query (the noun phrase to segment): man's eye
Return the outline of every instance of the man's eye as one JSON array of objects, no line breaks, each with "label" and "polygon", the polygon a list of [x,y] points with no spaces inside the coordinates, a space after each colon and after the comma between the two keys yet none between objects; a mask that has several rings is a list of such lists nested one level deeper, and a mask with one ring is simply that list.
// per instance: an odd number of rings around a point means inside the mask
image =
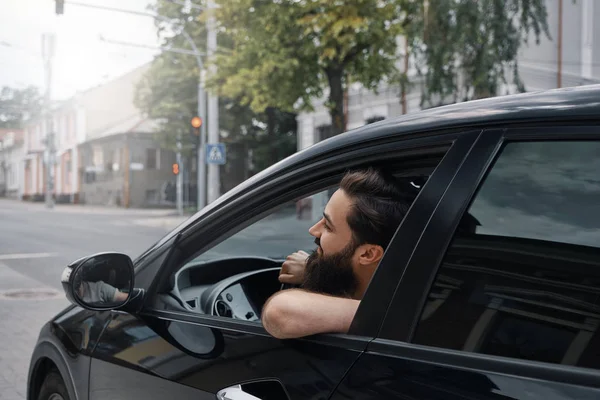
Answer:
[{"label": "man's eye", "polygon": [[325,222],[324,226],[327,231],[331,231],[331,229]]}]

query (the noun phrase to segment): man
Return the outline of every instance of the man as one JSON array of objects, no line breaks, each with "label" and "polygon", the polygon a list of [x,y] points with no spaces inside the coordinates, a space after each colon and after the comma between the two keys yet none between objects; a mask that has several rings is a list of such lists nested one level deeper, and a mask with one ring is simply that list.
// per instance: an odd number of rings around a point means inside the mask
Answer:
[{"label": "man", "polygon": [[416,193],[414,188],[402,188],[393,177],[370,167],[368,170],[347,173],[343,178],[338,189],[332,196],[326,206],[322,219],[309,229],[309,233],[314,236],[317,247],[311,255],[301,251],[289,255],[282,267],[279,279],[282,283],[300,284],[302,289],[292,289],[278,292],[265,303],[262,315],[262,322],[267,331],[277,338],[292,338],[327,332],[347,332],[362,298],[391,238],[411,205]]}]

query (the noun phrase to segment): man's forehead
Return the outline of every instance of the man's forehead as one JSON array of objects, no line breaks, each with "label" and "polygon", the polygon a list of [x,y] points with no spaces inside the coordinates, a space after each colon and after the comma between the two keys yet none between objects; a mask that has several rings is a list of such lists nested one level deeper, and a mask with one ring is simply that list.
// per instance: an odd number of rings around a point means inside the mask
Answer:
[{"label": "man's forehead", "polygon": [[326,206],[324,213],[331,219],[333,223],[341,223],[345,222],[346,217],[351,205],[350,198],[339,188],[331,197]]}]

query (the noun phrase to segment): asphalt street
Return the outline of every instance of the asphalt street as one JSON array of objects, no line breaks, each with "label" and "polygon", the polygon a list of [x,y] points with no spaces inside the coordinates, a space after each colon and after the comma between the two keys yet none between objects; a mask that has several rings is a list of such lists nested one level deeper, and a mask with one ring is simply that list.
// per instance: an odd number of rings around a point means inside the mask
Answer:
[{"label": "asphalt street", "polygon": [[[44,204],[0,200],[0,338],[0,399],[20,400],[25,399],[27,374],[31,353],[41,326],[68,304],[62,291],[60,275],[65,266],[73,260],[96,252],[113,251],[123,252],[135,258],[184,220],[179,216],[172,217],[172,210],[129,210],[75,206],[57,206],[52,209],[45,208]],[[14,296],[27,290],[28,296]]]},{"label": "asphalt street", "polygon": [[[58,206],[49,210],[41,203],[25,203],[0,199],[0,339],[0,400],[25,400],[27,376],[31,354],[41,326],[68,305],[60,281],[60,275],[66,265],[78,258],[98,252],[113,251],[126,253],[132,258],[136,257],[186,219],[172,214],[173,210],[131,210],[77,206]],[[210,259],[231,256],[259,256],[281,259],[299,249],[310,251],[315,247],[314,238],[307,232],[313,222],[305,218],[298,218],[294,206],[280,210],[240,231],[233,236],[201,255],[199,259]]]},{"label": "asphalt street", "polygon": [[164,236],[177,222],[168,225],[152,224],[152,220],[163,220],[173,211],[137,210],[129,212],[117,209],[87,209],[83,207],[58,207],[49,210],[42,204],[37,204],[0,201],[0,261],[17,272],[47,285],[60,289],[60,274],[65,266],[73,260],[96,252],[113,251],[123,252],[134,258]]}]

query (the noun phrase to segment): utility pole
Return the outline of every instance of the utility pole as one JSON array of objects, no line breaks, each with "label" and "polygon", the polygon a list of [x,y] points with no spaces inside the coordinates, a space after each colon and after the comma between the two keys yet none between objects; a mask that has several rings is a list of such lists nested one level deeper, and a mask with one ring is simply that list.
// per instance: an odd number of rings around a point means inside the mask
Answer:
[{"label": "utility pole", "polygon": [[177,144],[177,148],[176,161],[179,167],[178,172],[176,178],[176,201],[178,213],[179,215],[183,215],[183,177],[182,170],[183,170],[181,149],[182,149],[181,137],[181,133],[178,133]]},{"label": "utility pole", "polygon": [[[208,113],[207,117],[208,129],[208,144],[217,144],[219,141],[219,116],[218,97],[211,94],[208,95]],[[207,38],[207,53],[209,58],[216,52],[217,46],[216,21],[214,16],[215,4],[213,0],[208,0]],[[208,169],[208,204],[214,201],[220,196],[220,182],[219,165],[209,164]],[[216,73],[214,63],[211,67],[211,72]]]},{"label": "utility pole", "polygon": [[53,117],[51,107],[51,96],[52,74],[52,70],[56,39],[54,34],[44,34],[42,37],[42,54],[44,61],[46,79],[46,89],[44,105],[45,110],[46,126],[45,150],[46,166],[45,204],[49,208],[53,208],[54,204],[52,196],[53,180],[52,167],[54,163],[55,154],[54,135]]},{"label": "utility pole", "polygon": [[563,42],[563,1],[559,0],[558,5],[558,44],[557,77],[557,88],[562,88],[562,64]]}]

